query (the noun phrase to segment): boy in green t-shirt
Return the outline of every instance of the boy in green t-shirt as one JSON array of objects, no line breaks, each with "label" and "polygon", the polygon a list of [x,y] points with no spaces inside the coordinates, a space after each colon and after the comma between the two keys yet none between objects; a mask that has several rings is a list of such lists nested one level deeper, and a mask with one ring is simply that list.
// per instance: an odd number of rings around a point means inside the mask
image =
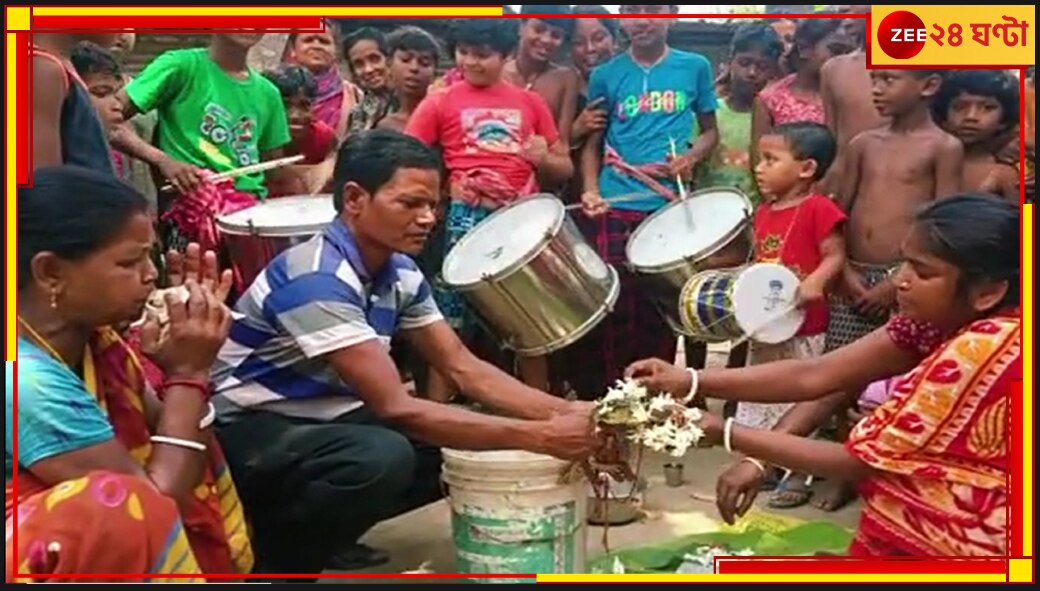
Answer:
[{"label": "boy in green t-shirt", "polygon": [[[187,192],[197,188],[196,168],[205,168],[219,173],[280,157],[290,137],[283,103],[277,87],[247,65],[247,53],[264,35],[244,30],[242,32],[214,34],[209,47],[167,51],[154,60],[125,89],[120,96],[126,118],[155,110],[158,114],[157,147],[169,158],[189,166],[173,167],[163,171],[177,190]],[[236,177],[235,189],[262,198],[268,195],[263,172]]]}]

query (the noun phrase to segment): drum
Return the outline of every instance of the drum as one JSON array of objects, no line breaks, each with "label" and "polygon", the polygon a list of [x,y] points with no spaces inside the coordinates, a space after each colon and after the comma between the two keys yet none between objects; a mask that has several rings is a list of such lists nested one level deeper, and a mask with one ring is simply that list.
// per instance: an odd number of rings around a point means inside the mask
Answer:
[{"label": "drum", "polygon": [[707,342],[719,342],[749,339],[765,344],[777,344],[787,341],[796,335],[804,320],[804,312],[794,306],[799,279],[793,271],[781,265],[769,263],[760,263],[736,269],[704,271],[693,276],[682,289],[677,312],[687,334]]},{"label": "drum", "polygon": [[216,224],[228,249],[231,262],[243,285],[249,287],[270,261],[283,251],[294,245],[304,242],[320,232],[334,220],[336,215],[331,194],[319,194],[311,196],[294,196],[272,199],[233,213],[216,218]]},{"label": "drum", "polygon": [[691,193],[685,200],[673,202],[649,217],[632,233],[626,246],[626,257],[632,270],[643,276],[642,287],[674,331],[687,336],[695,336],[686,331],[676,315],[677,304],[680,292],[692,276],[707,269],[731,268],[747,264],[752,250],[752,232],[751,215],[753,207],[749,199],[737,190],[725,188],[711,188]]},{"label": "drum", "polygon": [[540,356],[556,351],[574,342],[595,327],[612,308],[618,297],[620,285],[616,270],[604,262],[587,242],[558,199],[550,194],[539,194],[522,199],[495,212],[475,227],[448,252],[440,274],[444,285],[461,293],[504,344],[521,356]]}]

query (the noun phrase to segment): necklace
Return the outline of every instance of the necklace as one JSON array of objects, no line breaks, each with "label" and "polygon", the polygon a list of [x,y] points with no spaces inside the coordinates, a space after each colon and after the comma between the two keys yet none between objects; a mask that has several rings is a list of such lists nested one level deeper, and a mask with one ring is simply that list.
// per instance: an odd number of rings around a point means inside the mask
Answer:
[{"label": "necklace", "polygon": [[[36,344],[42,348],[55,359],[71,370],[71,366],[42,335],[23,318],[19,316],[17,318],[18,322]],[[90,353],[88,345],[83,357],[83,374],[82,378],[88,392],[89,392],[97,397],[97,386],[96,375],[92,357]]]}]

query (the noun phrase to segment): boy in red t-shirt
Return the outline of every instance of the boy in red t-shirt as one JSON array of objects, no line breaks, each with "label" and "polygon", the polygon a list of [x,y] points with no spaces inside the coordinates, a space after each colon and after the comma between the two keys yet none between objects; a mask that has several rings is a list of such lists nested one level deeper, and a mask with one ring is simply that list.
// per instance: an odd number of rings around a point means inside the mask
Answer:
[{"label": "boy in red t-shirt", "polygon": [[[826,173],[836,154],[836,142],[827,127],[818,123],[799,122],[779,125],[758,140],[759,160],[754,172],[764,200],[754,214],[754,262],[782,264],[796,273],[801,281],[797,293],[798,304],[805,310],[805,320],[797,335],[789,341],[776,345],[751,344],[748,363],[752,365],[785,359],[816,357],[823,353],[828,322],[828,310],[825,294],[845,265],[844,214],[833,201],[814,190],[814,186]],[[740,402],[735,419],[740,424],[761,429],[772,429],[793,404],[761,404]],[[777,508],[796,506],[808,500],[808,490],[805,476],[791,474],[785,479],[770,500],[770,506]]]},{"label": "boy in red t-shirt", "polygon": [[[441,147],[448,176],[449,203],[445,217],[445,254],[467,233],[499,207],[538,191],[540,186],[557,186],[567,181],[573,173],[573,166],[566,147],[560,140],[554,119],[544,99],[534,92],[514,86],[502,79],[503,68],[517,41],[516,24],[506,19],[471,19],[461,23],[456,31],[455,41],[456,55],[464,80],[447,88],[431,93],[414,112],[404,131],[426,143]],[[463,339],[471,342],[478,335],[476,318],[458,293],[435,288],[436,299],[442,313]],[[548,388],[548,362],[543,358],[521,358],[520,375],[532,387]],[[434,399],[443,399],[449,394],[435,380],[427,394]]]}]

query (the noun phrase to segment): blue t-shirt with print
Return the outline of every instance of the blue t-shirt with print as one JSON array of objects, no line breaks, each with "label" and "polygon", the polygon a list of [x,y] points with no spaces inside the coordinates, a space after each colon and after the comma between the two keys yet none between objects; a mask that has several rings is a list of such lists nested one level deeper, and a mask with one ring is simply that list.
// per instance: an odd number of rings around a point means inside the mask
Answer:
[{"label": "blue t-shirt with print", "polygon": [[[703,55],[669,48],[668,53],[657,65],[647,68],[636,63],[627,51],[594,70],[590,78],[588,94],[589,102],[603,97],[603,105],[609,115],[605,143],[616,151],[624,162],[633,165],[664,163],[670,153],[672,138],[679,153],[689,150],[689,138],[693,137],[697,114],[715,112],[717,104],[710,62]],[[599,192],[604,198],[651,191],[643,183],[604,164],[599,177]],[[663,197],[649,196],[644,199],[616,203],[615,208],[639,211],[654,211],[667,203]],[[662,184],[677,190],[674,180],[661,180]]]}]

